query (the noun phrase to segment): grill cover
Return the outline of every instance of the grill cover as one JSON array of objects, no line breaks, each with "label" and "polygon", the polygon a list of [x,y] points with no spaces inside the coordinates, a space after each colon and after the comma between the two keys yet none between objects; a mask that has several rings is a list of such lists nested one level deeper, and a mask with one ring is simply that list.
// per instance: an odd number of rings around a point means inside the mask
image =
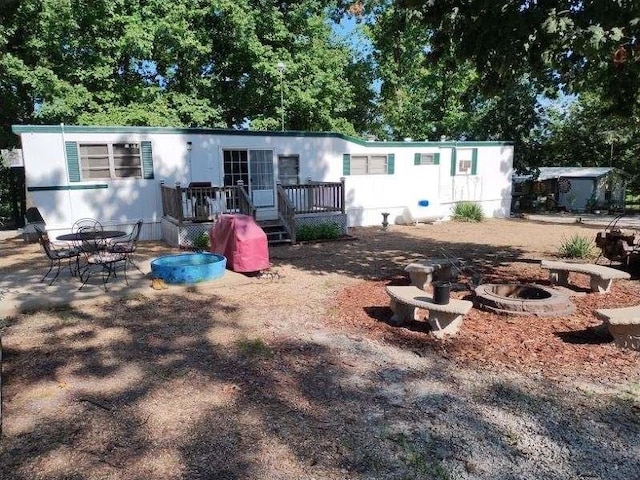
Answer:
[{"label": "grill cover", "polygon": [[237,215],[224,214],[219,216],[217,223],[210,230],[210,252],[224,255],[227,259],[227,268],[236,272],[253,272],[269,269],[269,262],[268,243],[266,234],[251,216],[237,214]]}]

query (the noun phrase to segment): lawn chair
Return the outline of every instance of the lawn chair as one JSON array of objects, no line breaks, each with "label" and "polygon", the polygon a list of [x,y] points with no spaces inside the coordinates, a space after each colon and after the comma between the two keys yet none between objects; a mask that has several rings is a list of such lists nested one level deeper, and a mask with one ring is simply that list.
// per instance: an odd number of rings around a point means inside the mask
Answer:
[{"label": "lawn chair", "polygon": [[116,238],[106,245],[106,249],[108,252],[125,254],[127,263],[134,267],[142,273],[144,273],[132,259],[133,254],[136,252],[138,240],[140,235],[143,223],[141,218],[133,227],[132,231],[126,237]]},{"label": "lawn chair", "polygon": [[111,276],[116,276],[116,269],[119,263],[123,264],[124,278],[127,285],[129,284],[126,276],[127,256],[122,253],[116,253],[107,251],[102,245],[104,244],[103,240],[92,236],[90,232],[95,232],[91,226],[86,227],[81,227],[78,233],[81,234],[81,251],[84,255],[85,262],[80,274],[80,278],[82,283],[79,290],[83,288],[93,273],[99,272],[102,274],[103,286],[107,292],[107,282]]},{"label": "lawn chair", "polygon": [[42,278],[41,282],[45,280],[55,266],[57,266],[56,273],[49,283],[51,286],[59,276],[62,260],[68,260],[68,267],[73,277],[79,272],[79,258],[81,253],[80,249],[73,247],[60,247],[50,241],[48,234],[39,227],[34,224],[34,228],[38,236],[38,240],[41,246],[50,262],[49,269]]}]

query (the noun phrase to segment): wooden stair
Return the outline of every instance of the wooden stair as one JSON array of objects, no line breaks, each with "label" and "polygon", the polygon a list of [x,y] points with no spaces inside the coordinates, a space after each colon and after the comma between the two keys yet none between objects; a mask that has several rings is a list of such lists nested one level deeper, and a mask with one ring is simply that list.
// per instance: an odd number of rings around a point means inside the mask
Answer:
[{"label": "wooden stair", "polygon": [[257,222],[266,234],[269,245],[291,244],[291,238],[284,226],[280,220],[261,220]]}]

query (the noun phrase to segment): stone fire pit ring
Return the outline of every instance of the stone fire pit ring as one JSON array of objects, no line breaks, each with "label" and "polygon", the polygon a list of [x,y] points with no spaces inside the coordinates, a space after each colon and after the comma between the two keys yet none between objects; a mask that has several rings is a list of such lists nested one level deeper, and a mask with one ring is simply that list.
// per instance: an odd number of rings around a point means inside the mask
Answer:
[{"label": "stone fire pit ring", "polygon": [[567,295],[555,289],[535,284],[511,284],[482,284],[475,289],[474,303],[478,308],[500,314],[517,315],[560,316],[571,314],[575,311],[575,306]]}]

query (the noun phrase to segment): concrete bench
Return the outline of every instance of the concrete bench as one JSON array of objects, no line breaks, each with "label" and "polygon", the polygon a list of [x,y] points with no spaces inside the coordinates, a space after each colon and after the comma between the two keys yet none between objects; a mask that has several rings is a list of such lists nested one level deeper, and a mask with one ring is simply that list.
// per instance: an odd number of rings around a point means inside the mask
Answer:
[{"label": "concrete bench", "polygon": [[428,296],[424,291],[414,286],[387,286],[386,291],[390,298],[390,306],[393,313],[392,322],[397,325],[401,325],[409,321],[418,320],[417,309],[423,309],[428,311],[428,322],[431,328],[431,333],[438,338],[457,333],[465,314],[469,312],[473,305],[470,301],[454,299],[450,299],[449,303],[444,305],[434,303],[433,298]]},{"label": "concrete bench", "polygon": [[406,266],[405,270],[409,275],[412,285],[422,290],[426,290],[429,284],[436,280],[451,280],[453,275],[451,260],[444,258],[431,258],[412,262]]},{"label": "concrete bench", "polygon": [[597,318],[601,319],[606,326],[613,337],[616,345],[622,348],[627,348],[640,351],[640,306],[627,307],[607,309],[600,309],[593,311]]},{"label": "concrete bench", "polygon": [[590,275],[590,288],[592,292],[604,293],[609,292],[611,286],[614,279],[630,279],[629,273],[605,266],[593,264],[573,263],[543,260],[541,262],[541,268],[550,270],[549,279],[552,284],[556,284],[568,286],[568,277],[570,272],[585,274]]}]

